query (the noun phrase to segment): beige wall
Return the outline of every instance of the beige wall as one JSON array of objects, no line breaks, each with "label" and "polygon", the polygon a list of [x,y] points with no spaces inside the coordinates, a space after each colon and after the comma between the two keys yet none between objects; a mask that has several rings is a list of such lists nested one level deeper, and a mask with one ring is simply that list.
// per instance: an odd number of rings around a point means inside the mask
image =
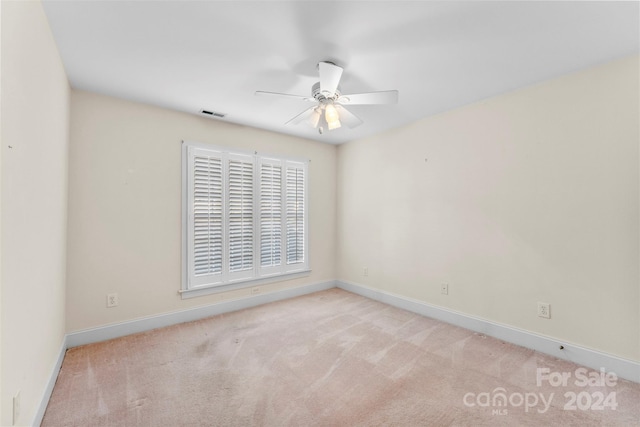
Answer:
[{"label": "beige wall", "polygon": [[[347,280],[552,337],[636,361],[640,360],[639,185],[639,57],[632,57],[553,80],[420,121],[386,133],[338,147],[338,278]],[[551,320],[536,317],[537,301],[551,303]],[[449,296],[440,295],[441,283],[449,283]],[[361,273],[364,266],[369,268],[368,278]]]},{"label": "beige wall", "polygon": [[1,127],[2,142],[1,191],[2,216],[1,261],[1,317],[2,353],[1,358],[2,416],[0,426],[12,425],[12,397],[21,391],[21,414],[17,424],[26,425],[33,420],[58,357],[65,333],[65,268],[69,99],[69,85],[40,2],[2,2]]},{"label": "beige wall", "polygon": [[[68,246],[67,332],[210,304],[217,301],[250,295],[250,288],[185,300],[178,295],[181,282],[181,140],[196,141],[247,150],[301,157],[310,159],[310,258],[312,272],[308,277],[264,285],[264,292],[335,279],[335,228],[336,147],[330,145],[199,117],[85,92],[73,90],[71,100],[71,133],[69,168],[69,223]],[[106,293],[119,293],[119,307],[106,308]]]}]

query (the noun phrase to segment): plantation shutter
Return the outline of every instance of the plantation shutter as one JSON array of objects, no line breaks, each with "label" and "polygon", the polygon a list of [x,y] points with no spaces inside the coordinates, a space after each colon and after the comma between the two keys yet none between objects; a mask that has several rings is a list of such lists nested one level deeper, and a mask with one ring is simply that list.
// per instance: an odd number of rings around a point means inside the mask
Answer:
[{"label": "plantation shutter", "polygon": [[296,264],[305,262],[305,175],[304,165],[291,162],[287,162],[286,178],[286,242],[287,264]]},{"label": "plantation shutter", "polygon": [[[228,163],[228,222],[229,268],[230,277],[235,279],[253,275],[254,259],[254,166],[253,158],[248,156],[230,155]],[[237,274],[243,272],[246,274]]]},{"label": "plantation shutter", "polygon": [[192,244],[190,254],[190,276],[192,285],[221,281],[223,266],[223,166],[220,153],[205,152],[201,150],[193,149],[190,154],[190,175],[191,189],[190,194],[191,224],[190,231]]},{"label": "plantation shutter", "polygon": [[183,148],[183,283],[181,293],[194,296],[217,292],[206,288],[216,288],[220,290],[241,288],[249,281],[305,272],[309,269],[308,243],[307,162],[245,153],[193,143],[184,143]]},{"label": "plantation shutter", "polygon": [[282,231],[283,227],[282,202],[282,167],[280,161],[273,161],[263,160],[260,164],[259,186],[260,192],[260,230],[259,234],[260,240],[260,266],[262,274],[277,271],[282,264],[282,239],[283,235]]}]

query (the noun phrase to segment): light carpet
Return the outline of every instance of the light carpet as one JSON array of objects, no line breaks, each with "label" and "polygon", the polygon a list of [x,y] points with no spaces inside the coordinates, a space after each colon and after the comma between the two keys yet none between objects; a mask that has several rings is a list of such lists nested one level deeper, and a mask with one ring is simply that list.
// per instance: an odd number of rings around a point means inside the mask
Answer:
[{"label": "light carpet", "polygon": [[[42,423],[43,426],[462,426],[588,426],[592,425],[629,426],[640,425],[640,384],[609,378],[609,385],[595,384],[595,377],[590,385],[582,385],[583,370],[577,365],[337,289],[322,292],[68,350]],[[552,386],[549,381],[568,374],[567,384]]]}]

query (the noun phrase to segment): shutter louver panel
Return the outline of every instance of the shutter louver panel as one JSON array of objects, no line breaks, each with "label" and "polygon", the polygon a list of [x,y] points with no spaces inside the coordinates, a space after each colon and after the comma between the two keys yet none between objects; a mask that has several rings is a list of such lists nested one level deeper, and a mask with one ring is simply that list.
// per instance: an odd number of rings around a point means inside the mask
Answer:
[{"label": "shutter louver panel", "polygon": [[304,170],[301,168],[291,167],[287,167],[286,174],[286,226],[287,264],[303,263],[305,255],[304,252],[304,219],[305,217],[304,212],[305,208],[304,203]]},{"label": "shutter louver panel", "polygon": [[253,163],[234,160],[229,160],[228,179],[228,215],[229,227],[228,231],[229,251],[229,272],[236,272],[253,269],[253,244],[254,234],[253,229],[254,225],[253,212]]},{"label": "shutter louver panel", "polygon": [[221,159],[195,155],[193,169],[193,272],[195,276],[215,274],[222,274],[222,244],[223,222],[223,199],[222,166]]},{"label": "shutter louver panel", "polygon": [[282,250],[282,166],[270,164],[261,164],[260,169],[260,267],[275,267],[281,265]]}]

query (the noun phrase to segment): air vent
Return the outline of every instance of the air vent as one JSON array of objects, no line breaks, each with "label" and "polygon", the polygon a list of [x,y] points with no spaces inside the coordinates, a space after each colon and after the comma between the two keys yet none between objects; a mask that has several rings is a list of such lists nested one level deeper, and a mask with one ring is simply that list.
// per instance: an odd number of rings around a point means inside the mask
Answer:
[{"label": "air vent", "polygon": [[212,117],[223,118],[227,115],[225,114],[211,111],[207,110],[201,110],[201,114]]}]

